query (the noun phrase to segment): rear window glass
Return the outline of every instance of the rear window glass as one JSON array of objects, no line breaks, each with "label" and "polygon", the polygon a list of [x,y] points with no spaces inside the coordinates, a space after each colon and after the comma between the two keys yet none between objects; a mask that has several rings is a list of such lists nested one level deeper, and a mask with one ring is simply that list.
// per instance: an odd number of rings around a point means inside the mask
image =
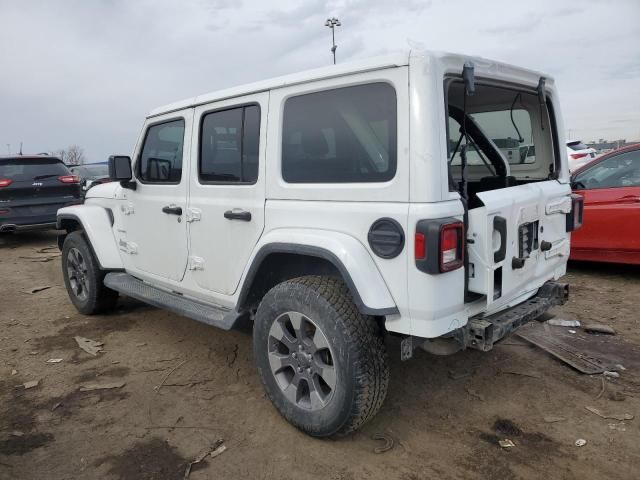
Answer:
[{"label": "rear window glass", "polygon": [[30,181],[64,175],[68,175],[69,171],[65,165],[60,161],[55,159],[13,159],[9,160],[0,160],[0,178],[10,179],[13,181]]},{"label": "rear window glass", "polygon": [[567,143],[568,147],[575,151],[582,150],[590,148],[582,142],[580,141],[576,141]]},{"label": "rear window glass", "polygon": [[290,183],[326,183],[381,182],[390,180],[396,174],[397,112],[395,91],[391,85],[384,83],[373,83],[318,92],[289,98],[285,103],[283,119],[282,170],[283,179]]}]

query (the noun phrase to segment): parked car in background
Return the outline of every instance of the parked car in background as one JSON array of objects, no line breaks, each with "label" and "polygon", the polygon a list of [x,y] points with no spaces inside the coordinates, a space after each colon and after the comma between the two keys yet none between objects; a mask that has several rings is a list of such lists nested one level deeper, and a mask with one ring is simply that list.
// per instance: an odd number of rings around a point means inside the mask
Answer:
[{"label": "parked car in background", "polygon": [[599,158],[577,170],[572,177],[572,186],[575,192],[584,198],[583,228],[572,233],[570,259],[633,264],[640,264],[640,143],[616,150]]},{"label": "parked car in background", "polygon": [[571,173],[586,164],[592,161],[597,155],[597,151],[593,148],[589,147],[579,140],[575,140],[566,142],[569,165]]},{"label": "parked car in background", "polygon": [[111,181],[108,174],[108,164],[95,163],[97,164],[86,164],[69,167],[71,172],[75,175],[79,176],[82,190],[86,191],[93,186]]},{"label": "parked car in background", "polygon": [[55,228],[57,209],[81,202],[79,177],[72,174],[64,163],[59,158],[46,155],[24,156],[20,155],[0,157],[0,232],[5,233],[24,229],[47,228]]}]

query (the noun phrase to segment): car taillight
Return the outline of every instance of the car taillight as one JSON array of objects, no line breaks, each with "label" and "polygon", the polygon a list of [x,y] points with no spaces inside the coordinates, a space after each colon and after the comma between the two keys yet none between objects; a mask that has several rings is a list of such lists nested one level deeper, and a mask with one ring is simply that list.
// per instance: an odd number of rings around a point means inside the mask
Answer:
[{"label": "car taillight", "polygon": [[416,260],[424,260],[426,255],[425,242],[425,235],[422,233],[416,232],[414,242],[414,256]]},{"label": "car taillight", "polygon": [[440,233],[439,263],[441,272],[447,272],[459,268],[463,265],[464,251],[463,247],[464,243],[464,227],[461,221],[441,226]]},{"label": "car taillight", "polygon": [[585,157],[589,154],[585,153],[573,153],[569,155],[571,156],[571,158],[575,160]]},{"label": "car taillight", "polygon": [[79,176],[75,175],[62,175],[64,176],[59,176],[58,179],[61,183],[70,184],[76,184],[80,183],[80,179]]},{"label": "car taillight", "polygon": [[462,267],[464,263],[464,223],[454,218],[444,218],[446,219],[422,220],[417,223],[414,241],[414,255],[416,266],[421,271],[432,274],[448,272]]},{"label": "car taillight", "polygon": [[569,232],[579,229],[582,225],[583,221],[584,203],[584,198],[580,195],[576,194],[572,194],[571,197],[572,203],[572,207],[570,212],[566,216],[566,231]]},{"label": "car taillight", "polygon": [[7,187],[7,186],[11,185],[12,181],[11,179],[0,178],[0,188],[3,187]]}]

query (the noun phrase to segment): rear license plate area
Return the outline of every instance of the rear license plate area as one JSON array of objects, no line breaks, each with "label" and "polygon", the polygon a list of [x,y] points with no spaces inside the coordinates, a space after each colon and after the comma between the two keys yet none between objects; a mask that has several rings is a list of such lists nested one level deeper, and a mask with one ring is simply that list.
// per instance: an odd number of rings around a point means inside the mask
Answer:
[{"label": "rear license plate area", "polygon": [[518,229],[518,256],[521,260],[529,257],[532,251],[538,249],[538,243],[539,221],[532,222],[528,222],[520,225]]}]

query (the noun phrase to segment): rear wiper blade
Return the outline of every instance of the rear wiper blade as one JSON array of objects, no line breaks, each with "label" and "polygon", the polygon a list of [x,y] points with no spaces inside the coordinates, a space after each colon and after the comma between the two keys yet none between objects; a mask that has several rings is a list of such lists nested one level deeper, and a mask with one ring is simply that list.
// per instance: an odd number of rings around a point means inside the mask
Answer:
[{"label": "rear wiper blade", "polygon": [[49,174],[47,175],[43,175],[35,176],[33,179],[33,180],[37,180],[49,178],[59,176],[56,174]]}]

